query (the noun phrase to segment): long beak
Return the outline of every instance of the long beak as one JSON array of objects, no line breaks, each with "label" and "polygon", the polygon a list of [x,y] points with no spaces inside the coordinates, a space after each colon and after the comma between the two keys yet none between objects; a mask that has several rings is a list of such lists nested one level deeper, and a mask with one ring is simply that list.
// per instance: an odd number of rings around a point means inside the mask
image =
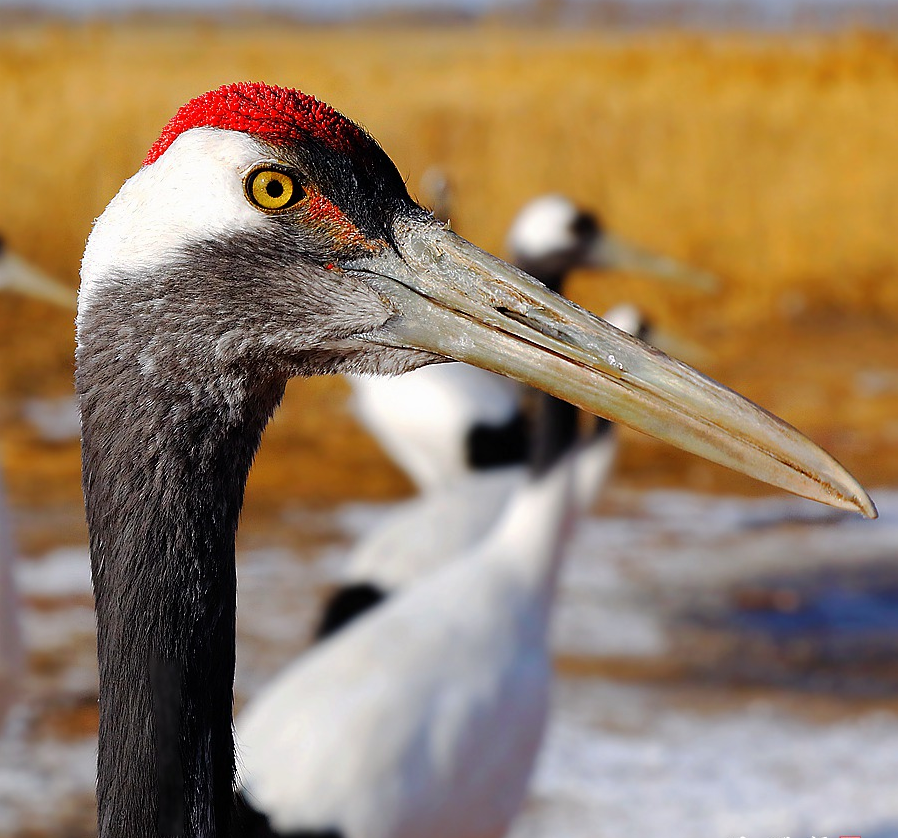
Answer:
[{"label": "long beak", "polygon": [[674,283],[690,286],[705,292],[719,291],[720,283],[716,276],[708,272],[680,263],[672,258],[651,252],[605,231],[597,238],[596,243],[584,260],[587,265],[603,269],[610,269],[645,275]]},{"label": "long beak", "polygon": [[345,268],[367,273],[369,282],[390,302],[397,314],[367,339],[389,346],[418,349],[462,361],[515,378],[583,408],[781,488],[830,505],[876,517],[875,507],[861,486],[835,460],[793,428],[732,391],[610,325],[548,289],[533,278],[485,252],[435,222],[403,217],[394,226],[395,247]]},{"label": "long beak", "polygon": [[75,310],[78,306],[75,292],[63,286],[16,255],[7,251],[0,258],[0,289],[12,291],[53,303],[63,308]]}]

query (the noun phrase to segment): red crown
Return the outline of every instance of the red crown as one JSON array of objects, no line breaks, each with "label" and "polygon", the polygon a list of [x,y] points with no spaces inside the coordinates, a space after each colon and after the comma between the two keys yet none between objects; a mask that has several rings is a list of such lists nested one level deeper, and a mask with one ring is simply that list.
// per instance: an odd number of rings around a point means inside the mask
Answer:
[{"label": "red crown", "polygon": [[349,152],[372,141],[365,131],[330,106],[309,95],[294,89],[277,87],[255,82],[241,82],[223,86],[199,96],[181,107],[162,132],[147,154],[143,165],[150,165],[159,158],[182,132],[197,127],[212,127],[249,133],[276,143],[299,141],[312,137],[341,152]]}]

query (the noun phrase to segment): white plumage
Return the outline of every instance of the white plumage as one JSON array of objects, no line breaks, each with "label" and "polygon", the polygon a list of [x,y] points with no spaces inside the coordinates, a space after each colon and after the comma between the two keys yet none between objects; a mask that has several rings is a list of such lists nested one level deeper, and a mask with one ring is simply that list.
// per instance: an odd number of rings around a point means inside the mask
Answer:
[{"label": "white plumage", "polygon": [[296,661],[248,705],[237,721],[242,780],[248,802],[268,816],[276,833],[331,828],[351,838],[478,838],[502,835],[521,806],[546,723],[551,673],[547,629],[564,538],[572,517],[572,484],[579,457],[569,455],[543,478],[521,485],[487,538],[468,554],[446,565]]},{"label": "white plumage", "polygon": [[97,281],[106,265],[114,264],[120,272],[149,270],[166,264],[192,243],[201,242],[217,236],[223,238],[239,232],[264,230],[264,217],[253,210],[244,197],[239,173],[246,170],[265,150],[261,143],[247,135],[236,132],[224,133],[214,128],[202,127],[182,134],[172,144],[174,153],[165,155],[153,167],[141,167],[120,189],[92,230],[82,261],[81,297],[89,299],[100,289]]},{"label": "white plumage", "polygon": [[[516,261],[542,259],[572,252],[579,247],[586,251],[585,244],[574,223],[582,211],[568,198],[558,194],[547,194],[531,200],[521,209],[513,221],[506,236],[506,248]],[[577,260],[583,264],[588,261],[584,254]]]},{"label": "white plumage", "polygon": [[[237,723],[244,793],[251,806],[267,816],[275,833],[331,829],[350,838],[480,838],[503,835],[522,806],[547,720],[551,679],[548,627],[567,531],[576,516],[588,510],[610,471],[617,445],[613,426],[566,456],[539,480],[523,464],[461,477],[405,504],[354,552],[345,580],[399,593],[302,656],[247,706]],[[641,320],[633,307],[621,307],[607,315],[621,327],[637,330]]]},{"label": "white plumage", "polygon": [[471,467],[467,453],[468,434],[474,426],[499,427],[513,421],[520,411],[523,386],[512,380],[468,365],[455,362],[431,365],[397,377],[348,376],[353,388],[353,406],[358,417],[387,453],[405,472],[421,490],[431,490],[451,484],[470,475]]}]

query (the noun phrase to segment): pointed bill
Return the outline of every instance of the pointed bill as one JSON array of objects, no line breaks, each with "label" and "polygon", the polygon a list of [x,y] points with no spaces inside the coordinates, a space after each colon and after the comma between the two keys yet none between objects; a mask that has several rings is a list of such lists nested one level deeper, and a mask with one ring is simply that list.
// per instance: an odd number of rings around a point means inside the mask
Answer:
[{"label": "pointed bill", "polygon": [[605,231],[597,240],[596,244],[587,257],[587,263],[597,268],[618,270],[643,275],[678,284],[687,285],[702,291],[710,293],[718,291],[721,285],[717,277],[711,273],[683,264],[672,258],[651,252]]},{"label": "pointed bill", "polygon": [[796,494],[871,517],[877,515],[873,503],[855,479],[829,455],[789,425],[734,392],[612,326],[551,291],[537,281],[432,221],[403,218],[394,225],[395,247],[345,268],[362,271],[399,313],[368,339],[388,345],[424,350],[505,374],[609,419]]},{"label": "pointed bill", "polygon": [[78,307],[75,292],[58,283],[13,253],[6,251],[0,257],[0,289],[11,291],[50,302],[58,306],[74,310]]}]

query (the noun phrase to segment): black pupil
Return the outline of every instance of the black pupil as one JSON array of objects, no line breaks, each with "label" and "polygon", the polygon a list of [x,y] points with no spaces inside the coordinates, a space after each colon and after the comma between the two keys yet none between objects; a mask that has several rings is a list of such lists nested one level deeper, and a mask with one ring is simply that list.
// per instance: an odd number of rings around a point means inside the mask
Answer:
[{"label": "black pupil", "polygon": [[278,180],[272,179],[267,183],[265,188],[268,196],[275,199],[281,197],[284,191],[284,185]]}]

